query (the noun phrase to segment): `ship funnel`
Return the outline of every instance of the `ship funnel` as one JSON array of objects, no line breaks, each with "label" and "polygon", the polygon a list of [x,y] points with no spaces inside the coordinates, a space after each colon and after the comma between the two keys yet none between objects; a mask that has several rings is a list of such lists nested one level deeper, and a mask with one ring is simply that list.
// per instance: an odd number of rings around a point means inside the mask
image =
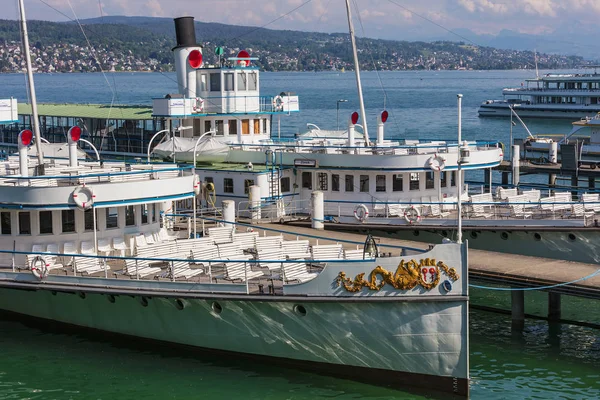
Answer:
[{"label": "ship funnel", "polygon": [[195,32],[194,17],[190,16],[174,18],[177,43],[177,47],[196,46],[196,37]]},{"label": "ship funnel", "polygon": [[177,45],[173,50],[174,51],[179,93],[185,97],[193,99],[199,97],[199,90],[197,76],[197,70],[202,67],[203,63],[202,54],[202,48],[196,42],[194,18],[190,16],[174,18],[175,25]]}]

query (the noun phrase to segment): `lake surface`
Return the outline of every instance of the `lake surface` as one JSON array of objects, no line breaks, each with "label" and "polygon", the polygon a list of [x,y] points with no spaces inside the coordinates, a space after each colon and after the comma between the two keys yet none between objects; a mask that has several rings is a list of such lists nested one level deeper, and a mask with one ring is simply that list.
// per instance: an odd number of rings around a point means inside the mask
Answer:
[{"label": "lake surface", "polygon": [[[235,358],[223,358],[125,339],[30,325],[0,316],[0,399],[229,399],[233,398],[254,399],[447,399],[446,395],[401,392]],[[569,324],[553,324],[537,319],[528,319],[523,330],[512,330],[509,316],[472,309],[471,314],[471,355],[472,399],[600,399],[600,330]],[[457,138],[457,93],[463,93],[463,138],[509,142],[509,120],[477,118],[477,107],[483,100],[499,98],[502,87],[519,86],[521,81],[534,75],[531,71],[414,71],[408,72],[366,72],[362,74],[371,137],[375,135],[375,116],[385,108],[391,116],[386,126],[386,138],[429,139]],[[336,105],[340,98],[339,120],[341,126],[358,107],[354,73],[262,73],[261,78],[262,95],[274,95],[284,91],[294,92],[300,96],[301,113],[281,117],[281,132],[284,137],[305,131],[307,122],[315,123],[324,129],[336,128],[338,116]],[[175,74],[112,73],[106,74],[60,74],[35,76],[38,102],[56,102],[151,104],[152,97],[161,97],[176,90]],[[24,75],[0,74],[0,98],[12,96],[23,102],[27,98]],[[565,309],[573,315],[570,319],[586,319],[589,312],[598,324],[599,305],[590,300],[565,300]],[[532,121],[526,121],[533,133],[567,133],[570,129],[570,121]],[[475,304],[506,308],[506,295],[479,289],[471,296]],[[543,293],[528,295],[528,313],[544,315]],[[513,129],[514,137],[526,137],[526,131],[519,124]]]}]

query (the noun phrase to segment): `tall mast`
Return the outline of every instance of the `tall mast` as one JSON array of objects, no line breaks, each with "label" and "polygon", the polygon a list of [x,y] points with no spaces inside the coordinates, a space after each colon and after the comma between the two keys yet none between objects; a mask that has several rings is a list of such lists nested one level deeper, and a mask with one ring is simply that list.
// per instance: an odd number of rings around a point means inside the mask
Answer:
[{"label": "tall mast", "polygon": [[363,97],[360,74],[356,43],[351,15],[349,0],[346,0],[346,4],[348,21],[350,37],[353,51],[354,66],[355,70],[359,100],[360,110],[361,115],[365,141],[368,147],[370,142],[368,132],[366,116]]},{"label": "tall mast", "polygon": [[31,99],[32,113],[32,126],[35,138],[36,148],[39,166],[44,164],[43,155],[41,149],[41,138],[39,126],[39,119],[37,107],[37,103],[31,61],[25,13],[23,2],[23,0],[19,0],[19,7],[21,19],[21,26],[24,50],[26,58],[27,73]]}]

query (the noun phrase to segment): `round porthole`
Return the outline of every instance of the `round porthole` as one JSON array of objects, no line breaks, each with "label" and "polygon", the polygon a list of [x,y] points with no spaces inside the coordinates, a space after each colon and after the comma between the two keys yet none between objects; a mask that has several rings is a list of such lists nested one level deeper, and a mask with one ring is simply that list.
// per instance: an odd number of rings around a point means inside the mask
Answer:
[{"label": "round porthole", "polygon": [[446,230],[442,230],[441,233],[442,236],[444,237],[448,237],[448,232]]},{"label": "round porthole", "polygon": [[51,294],[54,296],[58,295],[57,294],[57,292],[55,291],[51,291]]},{"label": "round porthole", "polygon": [[110,303],[115,303],[116,299],[114,295],[110,294],[106,296],[108,297],[107,298]]},{"label": "round porthole", "polygon": [[414,236],[419,236],[420,234],[420,232],[416,230],[414,230],[413,233]]},{"label": "round porthole", "polygon": [[78,294],[81,299],[85,299],[86,297],[86,293],[84,292],[79,292]]},{"label": "round porthole", "polygon": [[149,303],[148,302],[148,298],[144,296],[142,296],[140,300],[140,302],[143,307],[147,307]]},{"label": "round porthole", "polygon": [[476,239],[478,236],[477,232],[473,231],[471,231],[470,236],[472,239]]},{"label": "round porthole", "polygon": [[571,241],[575,241],[576,240],[576,236],[572,233],[569,233],[568,235],[568,239]]},{"label": "round porthole", "polygon": [[222,313],[222,306],[217,302],[213,302],[211,306],[214,313],[218,314]]},{"label": "round porthole", "polygon": [[301,316],[306,316],[307,312],[306,308],[302,305],[295,305],[294,308],[295,313]]},{"label": "round porthole", "polygon": [[536,232],[535,234],[534,232],[534,240],[539,241],[541,241],[542,237],[541,238],[541,234]]},{"label": "round porthole", "polygon": [[500,235],[503,240],[507,240],[509,236],[507,232],[502,232],[501,235]]},{"label": "round porthole", "polygon": [[175,304],[175,305],[178,310],[182,310],[186,307],[185,306],[184,302],[180,299],[176,299]]}]

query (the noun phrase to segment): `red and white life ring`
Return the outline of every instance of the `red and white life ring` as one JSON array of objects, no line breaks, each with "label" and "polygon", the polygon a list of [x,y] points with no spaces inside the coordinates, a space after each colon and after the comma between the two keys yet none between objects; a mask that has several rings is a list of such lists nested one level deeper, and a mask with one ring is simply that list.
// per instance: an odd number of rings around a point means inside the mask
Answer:
[{"label": "red and white life ring", "polygon": [[414,207],[415,206],[411,205],[404,210],[404,217],[407,222],[412,225],[413,224],[418,223],[421,221],[421,217],[419,209]]},{"label": "red and white life ring", "polygon": [[48,265],[41,255],[37,255],[31,262],[30,268],[32,273],[37,279],[42,280],[48,276]]},{"label": "red and white life ring", "polygon": [[354,212],[354,216],[356,220],[362,223],[368,219],[369,212],[367,206],[363,204],[360,204],[355,208]]},{"label": "red and white life ring", "polygon": [[95,196],[92,192],[90,188],[84,185],[76,187],[72,194],[73,200],[79,209],[84,210],[91,208],[94,202]]},{"label": "red and white life ring", "polygon": [[202,98],[196,97],[192,108],[193,110],[193,112],[198,113],[203,112],[204,108],[204,101]]},{"label": "red and white life ring", "polygon": [[273,102],[273,107],[274,111],[283,111],[283,107],[284,103],[282,96],[278,95],[274,97]]},{"label": "red and white life ring", "polygon": [[440,155],[436,153],[428,160],[428,164],[430,168],[431,169],[435,171],[442,171],[445,167],[445,163],[446,159]]}]

